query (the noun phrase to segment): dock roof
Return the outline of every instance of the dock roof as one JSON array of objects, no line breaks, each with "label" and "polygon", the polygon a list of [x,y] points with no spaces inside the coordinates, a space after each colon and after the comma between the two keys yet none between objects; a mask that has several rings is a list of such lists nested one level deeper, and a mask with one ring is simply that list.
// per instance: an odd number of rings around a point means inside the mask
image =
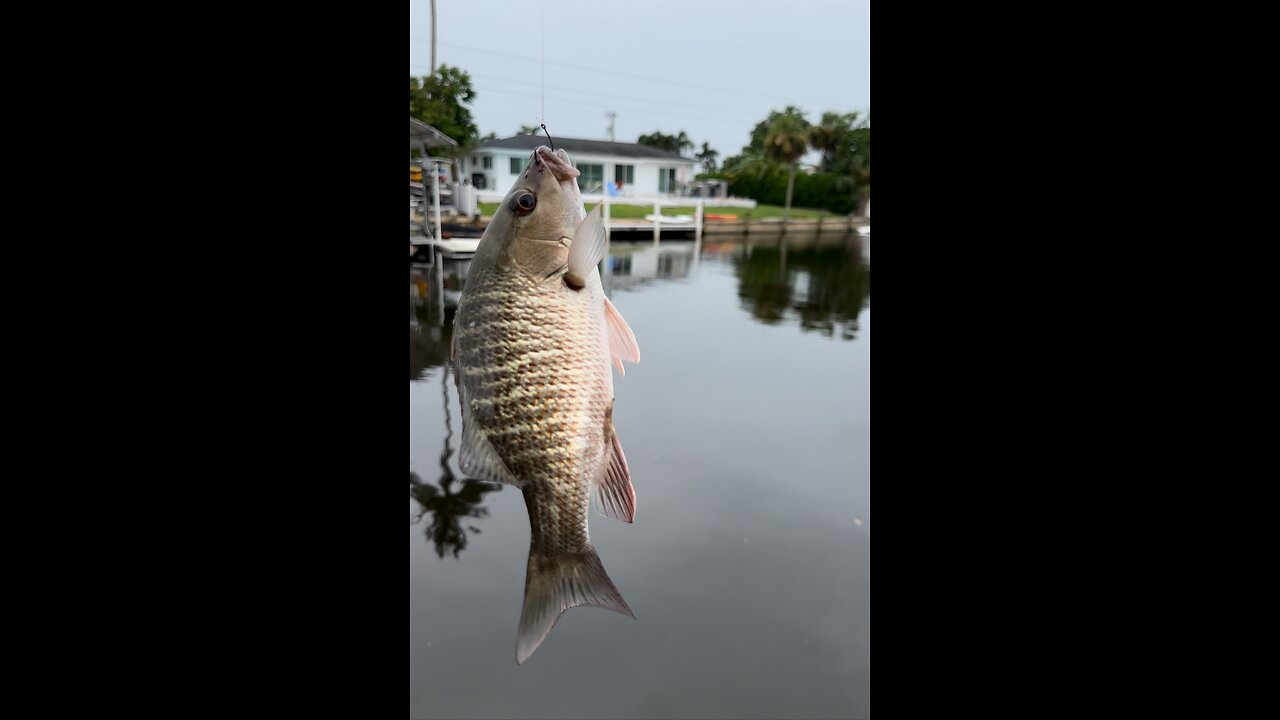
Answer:
[{"label": "dock roof", "polygon": [[419,147],[436,148],[457,146],[458,143],[434,127],[416,119],[410,117],[411,147]]}]

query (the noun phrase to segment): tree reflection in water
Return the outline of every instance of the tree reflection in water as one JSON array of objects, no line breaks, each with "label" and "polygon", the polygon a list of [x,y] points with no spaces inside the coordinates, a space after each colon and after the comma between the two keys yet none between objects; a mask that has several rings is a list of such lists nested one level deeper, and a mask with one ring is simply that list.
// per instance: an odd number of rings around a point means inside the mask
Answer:
[{"label": "tree reflection in water", "polygon": [[429,512],[433,518],[424,532],[429,542],[433,543],[438,556],[442,559],[449,550],[456,559],[468,543],[468,532],[479,533],[480,529],[471,523],[464,528],[461,520],[488,517],[488,510],[482,506],[484,494],[499,490],[501,486],[470,479],[463,479],[458,490],[454,492],[454,485],[459,482],[450,465],[450,459],[454,452],[451,443],[453,433],[448,404],[448,384],[449,372],[447,366],[442,375],[442,388],[446,434],[440,460],[441,476],[437,484],[426,483],[414,472],[410,472],[410,495],[421,507],[419,514],[411,519],[411,524],[418,524]]},{"label": "tree reflection in water", "polygon": [[739,281],[738,294],[744,309],[765,324],[778,324],[793,315],[803,329],[846,340],[855,340],[858,329],[858,317],[869,304],[870,288],[870,266],[863,258],[858,240],[835,246],[788,247],[788,239],[782,237],[774,247],[755,245],[743,248],[734,259],[735,271]]}]

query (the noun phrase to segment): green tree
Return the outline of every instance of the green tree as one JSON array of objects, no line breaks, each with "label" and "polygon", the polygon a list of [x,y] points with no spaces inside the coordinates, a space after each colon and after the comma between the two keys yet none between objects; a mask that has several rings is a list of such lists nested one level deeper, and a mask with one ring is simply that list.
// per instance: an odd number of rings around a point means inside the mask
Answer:
[{"label": "green tree", "polygon": [[718,152],[710,147],[708,142],[703,142],[701,152],[694,157],[703,164],[705,172],[712,173],[716,172]]},{"label": "green tree", "polygon": [[838,156],[847,146],[850,133],[859,126],[858,122],[859,112],[844,113],[824,112],[820,122],[810,128],[810,142],[813,148],[823,153],[818,167],[820,172],[835,172]]},{"label": "green tree", "polygon": [[527,135],[538,134],[540,131],[540,127],[528,125],[521,125],[517,132],[518,135]]},{"label": "green tree", "polygon": [[855,211],[859,214],[865,214],[865,210],[870,194],[870,158],[871,152],[870,127],[862,126],[850,130],[843,135],[836,151],[832,171],[837,180],[837,188],[852,197]]},{"label": "green tree", "polygon": [[861,120],[857,111],[843,114],[828,112],[823,114],[821,122],[810,129],[810,141],[814,148],[821,151],[820,171],[833,174],[836,178],[836,188],[852,196],[857,212],[863,214],[870,192],[870,139],[869,114]]},{"label": "green tree", "polygon": [[651,134],[644,134],[639,137],[636,143],[683,155],[684,150],[694,148],[694,144],[685,131],[681,130],[678,135],[668,135],[658,131]]},{"label": "green tree", "polygon": [[682,154],[687,150],[692,150],[695,146],[692,140],[687,135],[685,131],[681,130],[675,139],[675,143],[677,148],[676,152]]},{"label": "green tree", "polygon": [[802,111],[789,105],[782,113],[776,113],[766,129],[762,142],[764,155],[768,160],[788,169],[788,177],[783,218],[784,226],[789,216],[798,162],[808,150],[809,124]]},{"label": "green tree", "polygon": [[410,116],[433,126],[459,144],[450,155],[458,156],[474,145],[480,134],[467,105],[476,98],[469,74],[459,68],[441,64],[432,76],[410,77]]},{"label": "green tree", "polygon": [[764,156],[760,149],[745,147],[741,153],[726,159],[722,167],[722,172],[732,180],[736,180],[746,177],[761,179],[777,168]]},{"label": "green tree", "polygon": [[[824,208],[837,213],[859,212],[864,214],[870,191],[870,139],[869,114],[826,112],[817,126],[809,126],[802,113],[791,106],[783,111],[773,111],[753,128],[749,141],[739,154],[726,158],[720,166],[720,175],[730,180],[730,192],[755,199],[760,202],[790,206],[795,203],[805,207]],[[782,126],[808,126],[807,138],[809,146],[822,153],[819,172],[795,175],[795,164],[778,159],[776,147],[767,152],[766,140]],[[791,144],[799,145],[793,137]]]},{"label": "green tree", "polygon": [[755,125],[752,131],[748,147],[755,150],[763,151],[765,139],[771,127],[782,117],[790,115],[799,115],[802,119],[804,114],[793,106],[789,106],[783,111],[772,110],[766,118]]},{"label": "green tree", "polygon": [[638,138],[637,143],[643,145],[653,147],[671,152],[677,152],[672,144],[674,137],[663,134],[659,130],[651,134],[643,134]]}]

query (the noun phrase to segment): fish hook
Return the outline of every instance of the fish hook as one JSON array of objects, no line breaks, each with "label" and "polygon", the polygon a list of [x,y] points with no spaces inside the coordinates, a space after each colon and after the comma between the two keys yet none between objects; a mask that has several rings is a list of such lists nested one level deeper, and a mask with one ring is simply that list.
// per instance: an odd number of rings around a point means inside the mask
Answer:
[{"label": "fish hook", "polygon": [[545,123],[540,123],[540,127],[543,129],[547,136],[550,144],[551,149],[554,153],[555,148],[554,147],[554,142],[549,134],[545,125]]}]

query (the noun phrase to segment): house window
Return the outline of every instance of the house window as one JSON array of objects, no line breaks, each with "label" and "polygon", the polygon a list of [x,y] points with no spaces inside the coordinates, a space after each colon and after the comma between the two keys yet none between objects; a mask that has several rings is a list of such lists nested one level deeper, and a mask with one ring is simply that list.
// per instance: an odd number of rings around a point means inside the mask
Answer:
[{"label": "house window", "polygon": [[619,183],[623,186],[630,186],[634,184],[634,165],[615,165],[615,182]]},{"label": "house window", "polygon": [[520,157],[512,157],[510,160],[510,175],[518,175],[523,171],[525,159]]},{"label": "house window", "polygon": [[483,169],[488,170],[492,169],[492,156],[487,155],[483,157]]},{"label": "house window", "polygon": [[666,193],[674,193],[676,184],[676,168],[659,168],[659,192]]},{"label": "house window", "polygon": [[599,164],[580,164],[576,166],[580,173],[578,180],[580,191],[585,193],[600,192],[603,188],[603,165]]}]

